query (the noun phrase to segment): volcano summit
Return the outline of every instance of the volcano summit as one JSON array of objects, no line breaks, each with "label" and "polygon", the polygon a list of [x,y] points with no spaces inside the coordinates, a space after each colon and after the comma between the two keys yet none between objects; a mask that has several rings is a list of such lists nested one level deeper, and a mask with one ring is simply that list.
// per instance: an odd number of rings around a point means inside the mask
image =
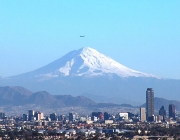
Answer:
[{"label": "volcano summit", "polygon": [[152,87],[155,92],[155,96],[171,99],[179,98],[180,84],[180,80],[164,79],[154,75],[141,72],[131,69],[121,64],[91,48],[86,47],[78,50],[72,51],[62,57],[47,65],[36,70],[26,73],[6,78],[1,78],[0,85],[5,86],[23,86],[35,92],[45,90],[53,94],[59,94],[82,95],[92,99],[98,102],[124,103],[139,104],[145,102],[145,91],[147,87]]},{"label": "volcano summit", "polygon": [[100,53],[94,49],[87,47],[78,50],[72,51],[67,54],[59,59],[41,68],[29,73],[26,74],[28,75],[32,75],[36,77],[49,77],[49,78],[65,76],[88,76],[86,77],[95,76],[101,76],[114,74],[119,76],[122,77],[152,77],[156,78],[156,76],[149,74],[144,73],[130,69],[123,65],[104,55]]}]

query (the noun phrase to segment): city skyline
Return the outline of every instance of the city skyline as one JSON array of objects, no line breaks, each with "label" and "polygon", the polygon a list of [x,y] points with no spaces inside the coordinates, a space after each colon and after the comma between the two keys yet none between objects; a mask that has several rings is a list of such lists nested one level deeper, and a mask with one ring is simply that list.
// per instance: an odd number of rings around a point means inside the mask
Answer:
[{"label": "city skyline", "polygon": [[91,114],[86,114],[82,115],[75,113],[70,112],[67,114],[62,114],[62,112],[58,115],[54,113],[44,115],[44,113],[40,111],[34,110],[26,110],[27,114],[21,114],[21,116],[7,116],[4,112],[0,112],[1,123],[0,127],[2,131],[0,131],[0,139],[42,139],[42,137],[46,139],[54,138],[55,139],[68,139],[70,138],[78,140],[82,137],[85,139],[94,139],[100,138],[107,139],[111,138],[114,139],[118,138],[119,140],[122,136],[126,139],[140,139],[144,138],[149,139],[161,139],[165,138],[170,139],[174,139],[175,136],[179,136],[179,124],[178,122],[179,118],[179,114],[176,114],[175,118],[168,117],[164,114],[160,115],[154,115],[151,122],[142,119],[145,117],[145,108],[140,108],[140,117],[138,113],[135,114],[131,112],[123,113],[116,112],[115,114],[110,114],[104,111],[104,117],[102,112],[91,112]]},{"label": "city skyline", "polygon": [[[166,78],[180,79],[180,75],[177,69],[180,69],[179,60],[179,54],[180,50],[179,45],[179,41],[180,19],[178,14],[180,10],[178,6],[180,2],[176,0],[172,2],[166,1],[138,1],[116,1],[112,2],[106,1],[90,1],[86,2],[78,1],[73,2],[61,1],[52,1],[54,2],[42,1],[35,2],[29,1],[24,2],[16,1],[0,1],[0,19],[1,23],[0,30],[0,44],[1,48],[0,55],[1,71],[0,76],[3,77],[11,76],[20,74],[34,70],[44,65],[61,57],[70,51],[85,47],[91,47],[112,58],[122,64],[133,69]],[[84,35],[86,37],[79,37]]]}]

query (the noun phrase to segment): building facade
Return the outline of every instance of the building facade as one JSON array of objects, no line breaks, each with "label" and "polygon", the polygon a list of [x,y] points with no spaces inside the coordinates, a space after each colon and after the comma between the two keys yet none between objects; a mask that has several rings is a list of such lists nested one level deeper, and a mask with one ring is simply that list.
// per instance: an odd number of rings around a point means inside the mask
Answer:
[{"label": "building facade", "polygon": [[162,106],[159,111],[159,115],[162,116],[166,116],[166,111],[164,107],[165,106]]},{"label": "building facade", "polygon": [[159,111],[159,116],[163,117],[164,118],[160,120],[165,121],[166,117],[166,111],[164,107],[165,106],[162,106]]},{"label": "building facade", "polygon": [[3,119],[5,117],[5,113],[4,112],[0,112],[0,119]]},{"label": "building facade", "polygon": [[175,108],[174,104],[169,104],[169,118],[171,118],[175,119]]},{"label": "building facade", "polygon": [[43,119],[44,117],[43,113],[39,112],[35,112],[35,115],[33,115],[37,118],[35,119],[38,120],[38,121]]},{"label": "building facade", "polygon": [[69,121],[75,121],[76,119],[76,118],[75,114],[71,113],[69,113]]},{"label": "building facade", "polygon": [[109,120],[110,116],[110,114],[106,112],[104,112],[104,120]]},{"label": "building facade", "polygon": [[35,114],[35,111],[33,110],[29,110],[28,113],[29,117],[28,115],[28,119],[30,122],[33,118]]},{"label": "building facade", "polygon": [[147,88],[146,95],[146,120],[149,121],[153,121],[154,111],[154,90],[151,88]]},{"label": "building facade", "polygon": [[50,113],[50,117],[51,121],[56,121],[56,113],[52,113],[51,115]]},{"label": "building facade", "polygon": [[144,108],[140,108],[140,121],[142,122],[146,121],[146,109]]}]

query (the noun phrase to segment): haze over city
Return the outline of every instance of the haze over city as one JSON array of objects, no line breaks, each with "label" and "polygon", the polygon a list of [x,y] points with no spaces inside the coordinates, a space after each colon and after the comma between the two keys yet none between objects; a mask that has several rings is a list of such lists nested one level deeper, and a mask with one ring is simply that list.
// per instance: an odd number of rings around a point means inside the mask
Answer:
[{"label": "haze over city", "polygon": [[166,78],[176,79],[180,79],[180,75],[179,71],[180,67],[179,60],[180,49],[179,45],[180,33],[180,10],[179,8],[180,2],[176,0],[172,2],[166,1],[141,1],[137,0],[131,1],[55,1],[50,2],[45,0],[41,1],[0,1],[0,61],[1,67],[0,77],[6,77],[16,75],[31,71],[41,67],[61,57],[70,51],[85,47],[91,47],[108,56],[128,67],[136,70]]}]

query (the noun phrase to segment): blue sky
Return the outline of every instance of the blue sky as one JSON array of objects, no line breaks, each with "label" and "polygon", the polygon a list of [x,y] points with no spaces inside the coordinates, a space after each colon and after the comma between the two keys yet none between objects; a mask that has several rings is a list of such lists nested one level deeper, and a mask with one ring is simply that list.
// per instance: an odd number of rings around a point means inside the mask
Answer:
[{"label": "blue sky", "polygon": [[[180,1],[178,0],[171,1],[165,0],[153,0],[149,1],[141,0],[91,0],[57,0],[52,1],[44,0],[28,0],[30,1],[16,0],[12,1],[8,0],[0,0],[0,76],[4,77],[19,74],[33,70],[45,65],[59,58],[72,50],[75,50],[84,47],[91,47],[112,58],[122,64],[130,68],[140,71],[157,75],[162,77],[180,79],[180,7],[179,9]],[[79,35],[85,35],[85,38],[80,38]]]}]

